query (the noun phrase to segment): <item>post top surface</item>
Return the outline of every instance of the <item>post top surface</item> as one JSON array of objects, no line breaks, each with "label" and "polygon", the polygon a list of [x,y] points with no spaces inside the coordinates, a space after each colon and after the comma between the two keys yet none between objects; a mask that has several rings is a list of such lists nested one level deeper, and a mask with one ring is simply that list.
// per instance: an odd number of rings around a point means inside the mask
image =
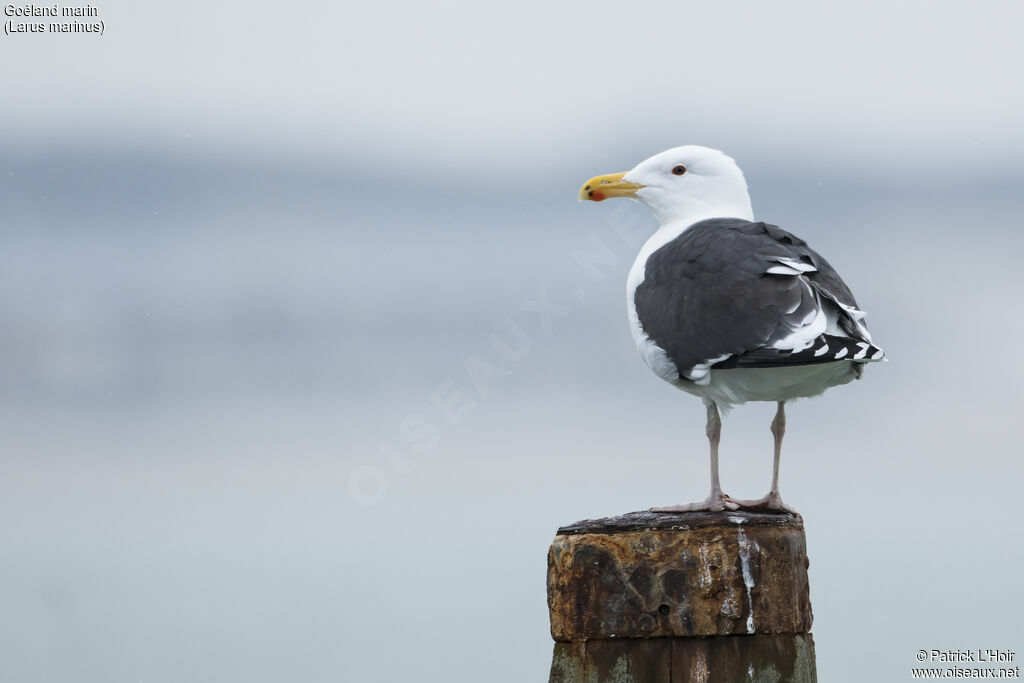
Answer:
[{"label": "post top surface", "polygon": [[803,529],[802,516],[785,513],[743,511],[697,512],[663,512],[637,511],[606,518],[582,520],[559,528],[556,535],[560,536],[590,534],[607,534],[651,530],[683,530],[703,528],[715,526],[760,526],[779,527],[788,526]]}]

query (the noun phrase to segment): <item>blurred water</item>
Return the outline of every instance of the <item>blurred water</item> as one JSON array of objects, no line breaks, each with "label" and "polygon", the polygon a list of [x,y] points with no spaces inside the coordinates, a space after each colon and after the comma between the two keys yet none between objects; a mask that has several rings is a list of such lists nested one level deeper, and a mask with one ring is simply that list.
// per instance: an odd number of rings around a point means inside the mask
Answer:
[{"label": "blurred water", "polygon": [[[641,206],[576,204],[578,181],[602,171],[583,160],[536,176],[512,193],[500,168],[475,173],[456,186],[423,184],[416,169],[372,167],[353,159],[327,165],[159,154],[25,154],[9,149],[0,176],[0,407],[0,643],[0,681],[470,681],[482,669],[492,681],[544,680],[550,659],[544,590],[545,551],[557,526],[579,519],[699,498],[706,487],[703,411],[697,401],[659,382],[636,357],[624,319],[624,281],[636,244],[654,223]],[[864,665],[901,672],[920,648],[1019,648],[1017,569],[1022,559],[1014,512],[1022,469],[1019,419],[1024,363],[1013,347],[1024,331],[1016,296],[1022,283],[1019,168],[975,178],[865,178],[838,167],[803,173],[756,158],[745,162],[757,215],[802,235],[828,257],[852,286],[892,363],[871,367],[863,381],[791,407],[782,474],[783,495],[806,516],[820,678],[861,682]],[[722,475],[727,491],[760,496],[768,486],[770,405],[739,407],[725,422]]]}]

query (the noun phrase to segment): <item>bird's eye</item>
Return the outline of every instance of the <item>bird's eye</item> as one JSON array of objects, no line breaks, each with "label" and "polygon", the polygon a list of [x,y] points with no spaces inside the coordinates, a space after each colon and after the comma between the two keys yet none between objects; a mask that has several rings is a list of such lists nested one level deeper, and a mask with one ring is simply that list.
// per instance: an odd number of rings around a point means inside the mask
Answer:
[{"label": "bird's eye", "polygon": [[682,165],[677,165],[671,170],[674,175],[680,176],[686,173],[686,167]]}]

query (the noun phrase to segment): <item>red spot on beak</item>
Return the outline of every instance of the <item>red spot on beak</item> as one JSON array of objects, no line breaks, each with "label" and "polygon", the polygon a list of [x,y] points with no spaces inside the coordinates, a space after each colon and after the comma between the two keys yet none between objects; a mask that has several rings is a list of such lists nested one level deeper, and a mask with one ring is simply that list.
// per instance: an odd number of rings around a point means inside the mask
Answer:
[{"label": "red spot on beak", "polygon": [[598,202],[605,200],[606,196],[602,192],[598,191],[591,191],[588,196],[592,200]]}]

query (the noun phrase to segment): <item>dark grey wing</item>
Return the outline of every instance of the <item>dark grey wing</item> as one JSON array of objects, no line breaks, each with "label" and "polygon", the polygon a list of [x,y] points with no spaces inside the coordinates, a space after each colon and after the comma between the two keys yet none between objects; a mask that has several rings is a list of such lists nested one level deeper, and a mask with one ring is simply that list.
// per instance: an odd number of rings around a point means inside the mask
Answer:
[{"label": "dark grey wing", "polygon": [[[831,317],[834,338],[871,344],[852,293],[829,263],[806,245],[804,241],[775,226],[736,219],[714,219],[696,224],[648,257],[644,280],[634,293],[637,316],[646,335],[669,356],[683,378],[700,382],[711,366],[720,367],[793,365],[835,360],[838,348],[816,354]],[[863,351],[858,346],[851,356]]]}]

